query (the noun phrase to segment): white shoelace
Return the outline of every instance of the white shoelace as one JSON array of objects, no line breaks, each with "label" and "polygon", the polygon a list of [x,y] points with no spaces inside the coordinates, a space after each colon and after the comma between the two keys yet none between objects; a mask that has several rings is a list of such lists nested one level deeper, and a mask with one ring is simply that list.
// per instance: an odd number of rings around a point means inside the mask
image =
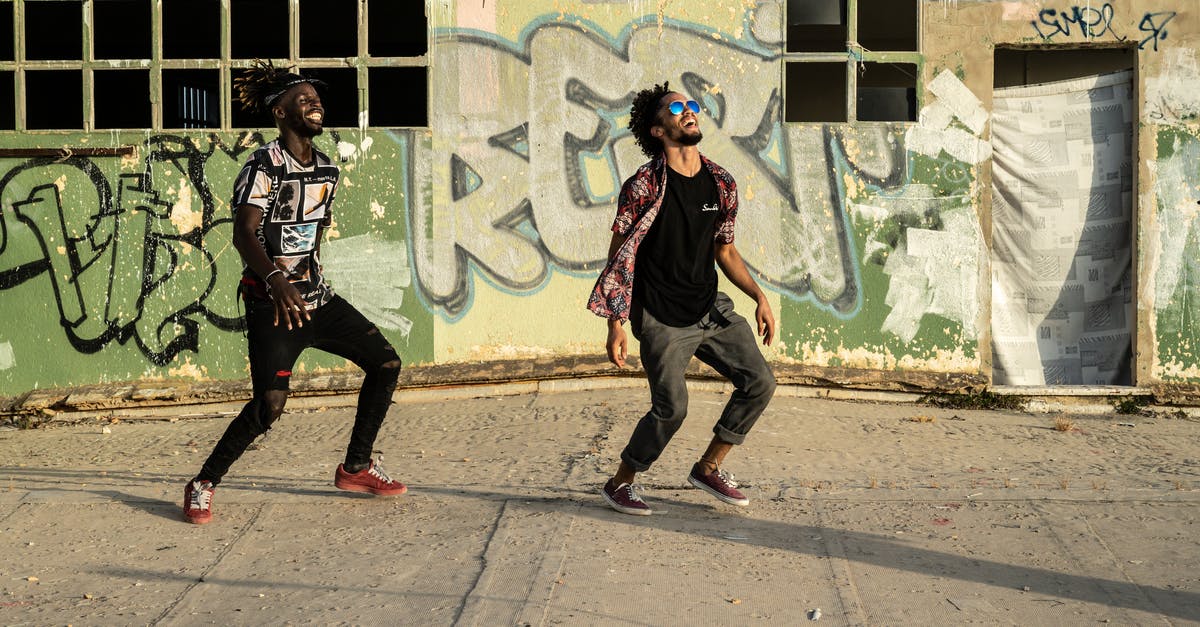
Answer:
[{"label": "white shoelace", "polygon": [[629,499],[638,503],[644,503],[644,500],[636,493],[643,491],[643,487],[633,484],[625,484],[624,488],[618,488],[627,491]]},{"label": "white shoelace", "polygon": [[382,467],[381,463],[383,458],[381,458],[372,463],[369,468],[369,473],[377,478],[381,481],[389,484],[394,482],[387,474]]},{"label": "white shoelace", "polygon": [[210,483],[206,488],[206,484],[201,482],[193,482],[191,496],[191,505],[193,509],[209,510],[213,493]]},{"label": "white shoelace", "polygon": [[736,488],[740,486],[732,474],[727,472],[724,470],[718,470],[718,475],[730,488]]}]

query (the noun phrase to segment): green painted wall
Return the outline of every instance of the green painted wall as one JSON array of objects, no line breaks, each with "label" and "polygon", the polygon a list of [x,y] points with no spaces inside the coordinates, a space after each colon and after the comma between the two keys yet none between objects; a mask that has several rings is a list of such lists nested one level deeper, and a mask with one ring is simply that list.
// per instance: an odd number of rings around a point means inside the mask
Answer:
[{"label": "green painted wall", "polygon": [[[246,133],[39,135],[5,138],[4,148],[95,147],[101,138],[107,147],[133,147],[128,155],[0,159],[0,201],[3,207],[0,251],[0,317],[6,321],[0,332],[0,394],[14,394],[28,389],[173,377],[236,379],[248,374],[239,308],[234,295],[242,264],[232,244],[229,200],[233,178],[262,136]],[[408,360],[430,361],[432,352],[430,317],[413,292],[407,250],[406,202],[411,182],[407,175],[412,132],[329,133],[317,141],[331,155],[345,155],[335,226],[324,249],[340,291],[357,300],[397,343],[404,343]],[[314,355],[305,359],[305,369],[345,367],[345,361]]]}]

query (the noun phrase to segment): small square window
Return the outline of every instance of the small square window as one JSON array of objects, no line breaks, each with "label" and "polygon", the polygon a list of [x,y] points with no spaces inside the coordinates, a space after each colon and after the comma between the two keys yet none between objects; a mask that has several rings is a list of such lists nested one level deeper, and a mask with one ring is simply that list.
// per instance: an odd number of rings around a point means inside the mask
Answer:
[{"label": "small square window", "polygon": [[423,56],[428,49],[425,7],[423,2],[401,2],[394,0],[368,0],[368,50],[371,57]]},{"label": "small square window", "polygon": [[413,67],[376,67],[368,69],[369,93],[369,106],[368,111],[369,125],[377,127],[423,127],[428,125],[427,102],[427,68],[422,66]]},{"label": "small square window", "polygon": [[162,0],[162,45],[164,59],[214,59],[221,57],[220,44],[220,27],[221,23],[220,0]]},{"label": "small square window", "polygon": [[0,61],[11,61],[15,60],[15,42],[13,37],[14,23],[14,3],[10,1],[0,1],[0,43]]},{"label": "small square window", "polygon": [[61,129],[83,129],[82,103],[82,74],[80,70],[30,70],[25,72],[25,101],[27,128],[34,130]]},{"label": "small square window", "polygon": [[785,122],[847,122],[846,100],[847,64],[840,62],[787,62],[785,66],[786,81]]},{"label": "small square window", "polygon": [[94,58],[99,59],[149,59],[151,55],[151,19],[150,4],[148,0],[94,0],[93,6],[94,30]]},{"label": "small square window", "polygon": [[847,50],[846,0],[787,0],[787,52],[842,52]]},{"label": "small square window", "polygon": [[238,59],[252,59],[289,58],[289,31],[288,0],[231,0],[231,49],[232,57]]},{"label": "small square window", "polygon": [[358,97],[357,72],[354,68],[312,68],[299,71],[302,76],[322,80],[328,85],[318,91],[325,111],[324,127],[357,127],[359,110]]},{"label": "small square window", "polygon": [[917,41],[918,15],[917,0],[858,0],[858,32],[857,41],[865,49],[871,51],[918,51]]},{"label": "small square window", "polygon": [[162,70],[163,128],[216,128],[220,127],[219,94],[219,70],[189,69],[187,70]]},{"label": "small square window", "polygon": [[98,70],[93,73],[95,124],[96,129],[142,129],[151,127],[151,109],[149,97],[149,70]]},{"label": "small square window", "polygon": [[82,60],[82,2],[53,0],[47,1],[26,2],[23,4],[25,20],[25,34],[24,38],[25,58],[29,60]]},{"label": "small square window", "polygon": [[358,55],[358,31],[357,0],[300,0],[299,7],[300,36],[299,45],[299,56],[311,58],[349,57]]},{"label": "small square window", "polygon": [[12,71],[0,71],[0,130],[14,130],[16,127],[15,123],[16,119],[15,94],[15,73]]},{"label": "small square window", "polygon": [[861,64],[857,80],[857,99],[856,118],[861,121],[917,121],[916,87],[917,81],[917,65],[911,64],[867,63]]}]

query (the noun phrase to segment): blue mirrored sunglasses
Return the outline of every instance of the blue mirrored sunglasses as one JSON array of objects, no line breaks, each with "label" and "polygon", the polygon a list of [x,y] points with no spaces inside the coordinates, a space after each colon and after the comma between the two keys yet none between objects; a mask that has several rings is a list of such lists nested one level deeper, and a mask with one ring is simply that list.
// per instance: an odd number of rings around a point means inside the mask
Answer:
[{"label": "blue mirrored sunglasses", "polygon": [[694,113],[700,113],[700,106],[698,102],[693,100],[689,100],[685,102],[683,101],[677,101],[671,102],[668,106],[669,112],[673,115],[680,115],[684,110],[685,106]]}]

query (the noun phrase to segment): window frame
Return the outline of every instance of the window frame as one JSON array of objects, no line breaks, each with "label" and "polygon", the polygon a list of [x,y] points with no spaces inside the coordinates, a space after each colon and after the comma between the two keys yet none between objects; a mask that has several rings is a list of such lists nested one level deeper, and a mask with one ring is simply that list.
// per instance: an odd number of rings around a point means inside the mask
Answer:
[{"label": "window frame", "polygon": [[[861,121],[857,119],[858,73],[860,65],[867,63],[912,64],[918,70],[914,81],[917,118],[926,97],[922,80],[925,62],[924,54],[921,50],[923,42],[923,17],[926,3],[922,0],[913,0],[916,10],[916,51],[873,51],[863,48],[858,42],[858,14],[859,0],[846,0],[846,16],[847,50],[843,52],[789,52],[787,39],[789,30],[787,4],[796,0],[780,0],[783,37],[780,70],[780,79],[784,101],[780,113],[782,124],[888,124],[917,124],[919,120],[872,121]],[[845,91],[846,120],[842,122],[807,121],[786,119],[788,91],[787,81],[787,65],[798,62],[834,63],[841,62],[847,63]]]},{"label": "window frame", "polygon": [[[98,129],[104,132],[121,131],[196,131],[224,132],[255,128],[232,126],[233,89],[232,70],[251,68],[252,60],[231,58],[231,17],[233,0],[220,0],[220,58],[163,59],[162,2],[182,0],[148,0],[151,29],[151,57],[147,59],[95,59],[93,37],[95,0],[82,0],[83,23],[79,26],[83,52],[81,60],[27,60],[24,55],[25,4],[59,0],[0,0],[13,7],[13,61],[0,61],[0,72],[13,71],[15,125],[13,129],[0,130],[0,134],[23,133],[51,134],[96,132],[95,113],[94,72],[98,70],[149,69],[151,117],[149,128]],[[357,0],[357,55],[350,57],[300,57],[300,0],[288,0],[288,57],[269,59],[277,65],[306,69],[329,68],[353,68],[356,72],[358,109],[355,113],[356,126],[330,128],[395,128],[370,126],[362,113],[367,110],[369,99],[368,69],[375,67],[425,66],[426,94],[431,93],[429,68],[432,39],[427,3],[422,3],[426,12],[425,51],[423,55],[402,57],[371,57],[368,53],[368,0]],[[217,70],[219,74],[218,92],[220,125],[205,129],[163,127],[162,71],[181,69]],[[81,72],[83,128],[29,129],[27,123],[25,72],[37,70],[72,70]],[[429,100],[426,96],[426,125],[406,128],[429,128]]]}]

